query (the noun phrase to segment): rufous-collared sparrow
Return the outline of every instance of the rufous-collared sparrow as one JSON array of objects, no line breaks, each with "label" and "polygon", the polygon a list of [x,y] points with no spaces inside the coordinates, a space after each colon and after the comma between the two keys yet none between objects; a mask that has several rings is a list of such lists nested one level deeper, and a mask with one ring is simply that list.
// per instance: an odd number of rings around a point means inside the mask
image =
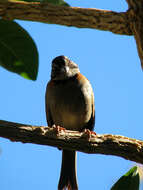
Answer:
[{"label": "rufous-collared sparrow", "polygon": [[[47,86],[45,99],[46,101],[46,112],[47,122],[50,127],[54,125],[63,127],[66,129],[72,130],[81,131],[85,129],[93,130],[95,119],[94,96],[91,84],[90,83],[87,78],[80,73],[79,69],[77,64],[70,60],[65,56],[57,56],[52,62],[51,80],[48,82]],[[68,189],[71,190],[77,190],[78,188],[76,173],[76,152],[69,150],[63,150],[62,157],[62,162],[60,178],[58,186],[58,190]]]}]

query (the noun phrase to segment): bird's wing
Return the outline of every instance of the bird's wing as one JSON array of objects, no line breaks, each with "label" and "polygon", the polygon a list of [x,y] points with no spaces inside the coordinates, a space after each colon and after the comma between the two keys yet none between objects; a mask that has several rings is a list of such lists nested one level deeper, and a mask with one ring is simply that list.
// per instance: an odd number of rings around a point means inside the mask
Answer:
[{"label": "bird's wing", "polygon": [[52,127],[53,124],[54,126],[53,118],[52,120],[52,115],[50,109],[50,89],[52,84],[51,80],[47,85],[45,97],[45,103],[46,117],[48,125],[48,126]]},{"label": "bird's wing", "polygon": [[92,131],[93,131],[95,123],[95,108],[94,99],[94,95],[92,92],[92,110],[91,117],[88,123],[87,124],[86,128]]}]

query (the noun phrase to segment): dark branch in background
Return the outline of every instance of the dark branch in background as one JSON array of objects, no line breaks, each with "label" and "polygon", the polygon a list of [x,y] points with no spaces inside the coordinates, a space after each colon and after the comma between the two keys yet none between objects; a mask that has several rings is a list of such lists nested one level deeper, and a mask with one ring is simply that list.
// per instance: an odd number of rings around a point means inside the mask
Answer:
[{"label": "dark branch in background", "polygon": [[130,35],[134,35],[136,40],[138,51],[139,56],[141,61],[142,69],[143,67],[143,11],[143,0],[126,0],[128,4],[129,8],[126,12],[116,13],[118,12],[96,9],[72,7],[55,6],[51,4],[46,3],[34,2],[24,2],[14,1],[0,0],[0,16],[4,19],[8,19],[12,20],[17,19],[31,21],[42,22],[52,24],[58,24],[68,26],[74,26],[80,28],[92,28],[101,30],[110,31],[117,34]]},{"label": "dark branch in background", "polygon": [[96,135],[92,134],[90,138],[86,138],[88,136],[86,132],[82,132],[82,133],[76,131],[62,130],[58,132],[57,132],[56,128],[45,127],[41,126],[33,126],[29,125],[21,124],[0,120],[0,137],[3,137],[11,140],[12,141],[26,143],[31,143],[43,145],[47,145],[60,148],[63,149],[67,149],[76,150],[81,152],[93,154],[97,154],[112,155],[119,156],[128,160],[134,161],[143,164],[143,141],[137,140],[123,136],[106,134],[104,135]]}]

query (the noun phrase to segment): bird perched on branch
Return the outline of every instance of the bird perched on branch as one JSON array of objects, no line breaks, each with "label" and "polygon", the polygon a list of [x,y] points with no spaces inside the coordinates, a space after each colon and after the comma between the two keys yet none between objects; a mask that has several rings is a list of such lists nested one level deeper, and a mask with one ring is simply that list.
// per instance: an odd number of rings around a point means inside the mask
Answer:
[{"label": "bird perched on branch", "polygon": [[[46,101],[46,112],[47,122],[50,127],[54,125],[63,127],[69,130],[81,131],[85,129],[93,130],[95,120],[94,97],[93,91],[90,83],[86,77],[81,74],[77,64],[70,60],[65,56],[57,56],[52,62],[51,80],[48,82],[47,86],[45,99]],[[62,153],[62,163],[60,177],[58,186],[58,190],[68,189],[69,190],[78,190],[77,178],[76,173],[76,152],[74,151],[64,149]]]}]

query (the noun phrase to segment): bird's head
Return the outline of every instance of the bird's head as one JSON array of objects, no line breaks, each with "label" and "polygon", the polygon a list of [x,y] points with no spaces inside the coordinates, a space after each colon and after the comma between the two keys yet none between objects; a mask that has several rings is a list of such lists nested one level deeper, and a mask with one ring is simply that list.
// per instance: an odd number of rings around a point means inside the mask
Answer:
[{"label": "bird's head", "polygon": [[65,80],[76,75],[76,74],[80,72],[77,64],[76,64],[72,61],[68,59],[68,57],[61,55],[63,56],[59,56],[53,59],[52,64],[51,79],[54,80]]}]

